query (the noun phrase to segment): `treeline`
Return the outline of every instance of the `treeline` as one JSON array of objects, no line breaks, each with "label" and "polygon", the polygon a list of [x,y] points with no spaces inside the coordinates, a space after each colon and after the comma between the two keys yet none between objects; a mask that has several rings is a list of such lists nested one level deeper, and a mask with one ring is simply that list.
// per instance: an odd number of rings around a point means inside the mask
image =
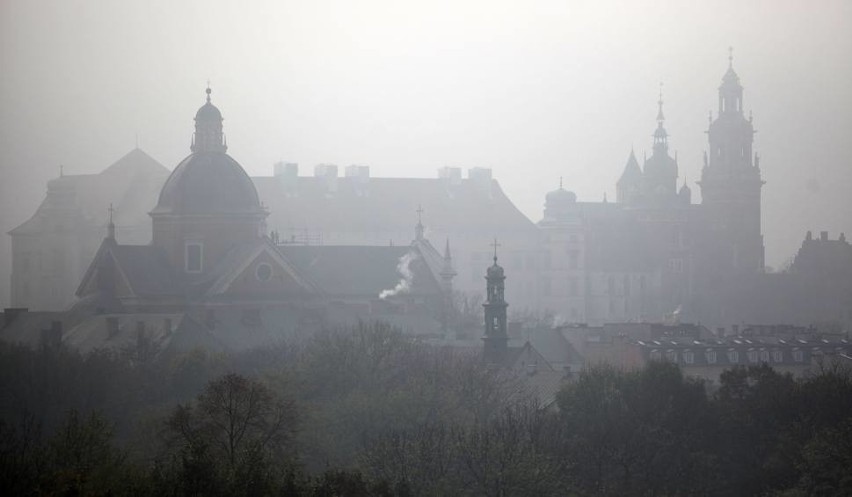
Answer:
[{"label": "treeline", "polygon": [[83,356],[60,347],[35,350],[0,344],[0,486],[6,495],[244,495],[345,496],[678,495],[852,495],[852,376],[842,367],[827,367],[799,381],[764,366],[727,371],[711,395],[702,382],[685,378],[674,364],[654,363],[641,371],[625,372],[603,367],[585,371],[563,387],[554,406],[540,406],[526,387],[526,376],[484,366],[478,357],[417,344],[389,327],[379,324],[319,333],[303,343],[284,344],[237,354],[212,355],[199,350],[171,357],[143,349]]}]

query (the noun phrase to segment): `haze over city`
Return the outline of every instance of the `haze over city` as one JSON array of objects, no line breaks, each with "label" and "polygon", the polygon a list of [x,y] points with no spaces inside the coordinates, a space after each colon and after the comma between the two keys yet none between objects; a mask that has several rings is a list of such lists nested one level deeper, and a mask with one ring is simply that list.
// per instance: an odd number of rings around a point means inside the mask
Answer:
[{"label": "haze over city", "polygon": [[[439,166],[489,167],[515,205],[535,223],[541,218],[544,194],[562,182],[585,202],[615,197],[614,186],[632,147],[639,157],[649,151],[661,81],[671,150],[678,153],[680,178],[695,187],[706,145],[707,111],[716,109],[716,92],[732,46],[734,62],[745,88],[744,107],[755,115],[755,151],[761,155],[764,181],[763,220],[767,265],[778,268],[790,260],[807,230],[852,233],[852,204],[846,191],[852,182],[852,152],[846,143],[852,132],[852,7],[846,2],[479,2],[188,2],[6,1],[0,7],[0,62],[5,72],[0,87],[0,166],[3,176],[1,229],[5,232],[24,221],[37,206],[47,179],[58,176],[60,164],[68,174],[98,172],[138,145],[170,169],[188,153],[192,113],[210,80],[215,100],[223,106],[230,150],[251,176],[270,175],[274,161],[298,162],[306,173],[317,163],[369,164],[373,176],[434,177]],[[9,239],[3,238],[4,280],[8,280]]]},{"label": "haze over city", "polygon": [[462,497],[507,496],[852,495],[852,197],[852,3],[768,1],[232,1],[7,0],[0,2],[0,484],[5,495]]}]

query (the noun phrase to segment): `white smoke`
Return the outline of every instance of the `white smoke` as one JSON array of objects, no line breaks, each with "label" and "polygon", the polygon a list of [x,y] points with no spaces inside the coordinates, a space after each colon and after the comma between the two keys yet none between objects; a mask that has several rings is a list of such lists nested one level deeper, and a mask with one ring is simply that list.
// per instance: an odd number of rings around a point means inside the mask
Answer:
[{"label": "white smoke", "polygon": [[384,290],[379,294],[379,298],[383,299],[405,293],[408,293],[411,289],[413,278],[413,274],[409,265],[420,256],[413,252],[408,252],[400,258],[397,267],[397,271],[402,277],[394,288]]}]

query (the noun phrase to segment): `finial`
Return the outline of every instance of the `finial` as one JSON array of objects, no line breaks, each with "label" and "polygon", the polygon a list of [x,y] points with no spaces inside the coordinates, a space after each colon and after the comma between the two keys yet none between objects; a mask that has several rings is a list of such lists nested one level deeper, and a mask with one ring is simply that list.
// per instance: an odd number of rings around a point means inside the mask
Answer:
[{"label": "finial", "polygon": [[729,68],[732,69],[733,51],[733,47],[731,46],[729,46],[729,54],[728,58],[729,62]]},{"label": "finial", "polygon": [[450,260],[451,259],[451,255],[449,239],[448,236],[446,239],[444,255],[444,259],[446,260]]},{"label": "finial", "polygon": [[495,266],[497,263],[497,248],[502,245],[500,244],[499,244],[496,237],[495,237],[493,242],[491,245],[494,249],[494,254],[493,258]]},{"label": "finial", "polygon": [[418,222],[415,228],[415,240],[422,240],[424,237],[424,228],[422,224],[422,215],[423,211],[422,207],[419,203],[416,211],[418,215]]},{"label": "finial", "polygon": [[59,166],[60,172],[60,178],[63,177],[64,177],[64,166],[62,165]]},{"label": "finial", "polygon": [[560,176],[559,183],[559,188],[560,190],[563,189],[563,178],[564,177]]},{"label": "finial", "polygon": [[206,99],[207,103],[210,103],[211,102],[211,98],[210,96],[212,92],[211,88],[210,87],[210,81],[208,78],[207,82],[206,95],[207,95]]},{"label": "finial", "polygon": [[114,210],[113,205],[111,202],[108,209],[109,215],[108,229],[108,233],[107,238],[114,241],[115,239],[115,226],[113,220],[113,216]]},{"label": "finial", "polygon": [[660,88],[659,93],[659,97],[658,104],[659,108],[657,118],[657,120],[661,122],[665,120],[663,112],[663,96],[662,94],[663,82],[659,83]]}]

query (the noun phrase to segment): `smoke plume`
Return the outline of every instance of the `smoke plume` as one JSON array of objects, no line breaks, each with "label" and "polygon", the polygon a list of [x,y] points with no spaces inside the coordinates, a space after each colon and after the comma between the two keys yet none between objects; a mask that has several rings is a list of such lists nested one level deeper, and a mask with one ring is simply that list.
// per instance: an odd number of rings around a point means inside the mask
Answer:
[{"label": "smoke plume", "polygon": [[384,290],[379,294],[379,298],[383,299],[405,293],[410,291],[413,278],[413,274],[410,267],[411,263],[419,257],[415,252],[408,252],[400,258],[397,267],[397,271],[402,277],[393,289],[388,289]]}]

